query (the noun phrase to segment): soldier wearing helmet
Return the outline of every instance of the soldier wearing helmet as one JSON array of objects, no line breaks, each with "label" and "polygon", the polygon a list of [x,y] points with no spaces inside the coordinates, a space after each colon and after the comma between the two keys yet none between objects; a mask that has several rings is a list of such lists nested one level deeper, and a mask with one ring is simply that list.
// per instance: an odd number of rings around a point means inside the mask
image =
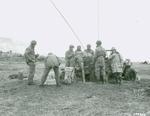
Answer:
[{"label": "soldier wearing helmet", "polygon": [[93,79],[94,75],[94,52],[91,48],[91,45],[89,44],[88,43],[87,48],[84,52],[84,63],[85,77],[86,81],[94,81],[94,77]]},{"label": "soldier wearing helmet", "polygon": [[74,50],[74,46],[72,45],[70,45],[69,48],[68,52],[67,50],[65,54],[66,67],[74,67],[74,56],[75,54],[73,48]]},{"label": "soldier wearing helmet", "polygon": [[80,44],[78,47],[77,45],[77,48],[75,52],[75,73],[76,77],[80,78],[81,76],[84,82],[85,81],[85,77],[84,68],[84,64],[83,59],[84,55],[82,51]]},{"label": "soldier wearing helmet", "polygon": [[35,66],[36,60],[39,55],[37,54],[35,54],[35,50],[34,50],[37,43],[35,40],[33,40],[28,48],[26,48],[25,52],[24,56],[25,55],[26,62],[29,67],[28,83],[28,85],[32,85],[33,84],[33,80],[35,72]]},{"label": "soldier wearing helmet", "polygon": [[116,49],[117,48],[112,47],[111,51],[112,49],[112,52],[109,57],[110,61],[112,74],[116,81],[116,83],[122,84],[121,83],[121,78],[123,70],[123,60],[120,54]]},{"label": "soldier wearing helmet", "polygon": [[101,45],[103,43],[99,40],[96,41],[97,46]]},{"label": "soldier wearing helmet", "polygon": [[105,49],[101,46],[102,44],[102,42],[98,40],[96,43],[97,46],[96,47],[94,58],[95,66],[95,75],[97,80],[100,81],[102,78],[103,83],[107,81],[106,77],[105,74],[106,76],[105,71],[105,61],[106,53]]}]

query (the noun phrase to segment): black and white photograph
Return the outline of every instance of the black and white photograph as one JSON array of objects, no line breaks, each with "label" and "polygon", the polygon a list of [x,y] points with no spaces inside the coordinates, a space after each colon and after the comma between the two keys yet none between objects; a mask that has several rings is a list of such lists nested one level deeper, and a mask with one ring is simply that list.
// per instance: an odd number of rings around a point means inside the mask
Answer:
[{"label": "black and white photograph", "polygon": [[150,42],[150,0],[0,0],[0,116],[150,116]]}]

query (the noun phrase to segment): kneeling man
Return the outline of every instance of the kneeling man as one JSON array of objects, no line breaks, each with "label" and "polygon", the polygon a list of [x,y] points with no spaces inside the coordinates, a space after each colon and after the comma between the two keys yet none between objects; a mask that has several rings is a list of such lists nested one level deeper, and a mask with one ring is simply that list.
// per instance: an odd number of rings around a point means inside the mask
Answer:
[{"label": "kneeling man", "polygon": [[49,53],[45,60],[45,66],[44,73],[43,73],[40,86],[43,86],[51,69],[53,69],[55,74],[55,78],[57,86],[60,86],[59,71],[59,67],[60,63],[58,57],[52,53]]}]

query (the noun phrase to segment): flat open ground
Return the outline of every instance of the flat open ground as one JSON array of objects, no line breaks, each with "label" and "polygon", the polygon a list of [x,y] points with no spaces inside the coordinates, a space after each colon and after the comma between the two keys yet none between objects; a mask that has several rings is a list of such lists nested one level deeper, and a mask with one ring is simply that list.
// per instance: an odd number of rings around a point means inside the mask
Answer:
[{"label": "flat open ground", "polygon": [[27,80],[20,81],[15,79],[12,80],[8,79],[8,75],[17,73],[22,70],[26,76],[27,66],[22,62],[7,62],[1,61],[0,64],[0,116],[150,116],[150,65],[136,64],[134,66],[138,72],[141,78],[141,82],[132,82],[124,81],[121,86],[113,84],[109,84],[103,85],[100,83],[94,83],[90,82],[83,84],[81,82],[70,85],[62,85],[61,87],[57,87],[53,85],[46,86],[43,88],[38,87],[43,70],[43,63],[38,63],[36,71],[35,80],[36,85],[30,86],[27,85]]}]

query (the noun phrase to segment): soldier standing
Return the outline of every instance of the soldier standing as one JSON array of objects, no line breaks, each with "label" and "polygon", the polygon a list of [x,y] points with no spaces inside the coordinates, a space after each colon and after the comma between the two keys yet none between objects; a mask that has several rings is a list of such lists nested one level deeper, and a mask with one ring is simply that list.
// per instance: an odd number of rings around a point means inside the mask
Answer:
[{"label": "soldier standing", "polygon": [[94,52],[91,48],[91,45],[89,44],[88,43],[87,48],[84,52],[84,63],[85,77],[87,81],[93,81],[94,79]]},{"label": "soldier standing", "polygon": [[59,86],[60,86],[60,82],[59,71],[59,67],[60,63],[58,57],[52,53],[49,53],[46,59],[45,60],[45,67],[44,72],[41,79],[41,83],[40,86],[43,86],[51,69],[53,69],[55,74],[56,85]]},{"label": "soldier standing", "polygon": [[[95,75],[97,80],[100,81],[101,78],[104,84],[106,81],[107,81],[105,73],[105,61],[106,53],[105,49],[101,46],[102,42],[98,40],[96,43],[97,45],[95,52],[94,58],[95,66]],[[102,75],[102,79],[101,77]]]},{"label": "soldier standing", "polygon": [[34,50],[37,43],[35,40],[33,40],[28,48],[26,48],[25,52],[25,56],[26,62],[29,67],[28,83],[28,85],[30,85],[34,84],[33,81],[33,80],[35,72],[35,68],[36,64],[35,65],[36,61],[36,60],[39,55],[34,53],[36,52]]},{"label": "soldier standing", "polygon": [[123,60],[120,54],[119,55],[119,51],[118,53],[117,51],[113,46],[112,51],[112,52],[109,58],[111,63],[111,68],[114,79],[115,77],[116,83],[117,83],[121,84],[121,80],[123,69]]},{"label": "soldier standing", "polygon": [[75,52],[75,71],[76,77],[82,77],[82,81],[85,82],[85,78],[84,67],[84,63],[83,59],[84,55],[81,49],[81,46],[77,46],[77,50]]},{"label": "soldier standing", "polygon": [[69,49],[70,50],[66,51],[65,55],[66,67],[74,67],[74,57],[75,53],[74,55],[74,49],[73,51],[74,47],[75,46],[71,45],[70,44]]}]

